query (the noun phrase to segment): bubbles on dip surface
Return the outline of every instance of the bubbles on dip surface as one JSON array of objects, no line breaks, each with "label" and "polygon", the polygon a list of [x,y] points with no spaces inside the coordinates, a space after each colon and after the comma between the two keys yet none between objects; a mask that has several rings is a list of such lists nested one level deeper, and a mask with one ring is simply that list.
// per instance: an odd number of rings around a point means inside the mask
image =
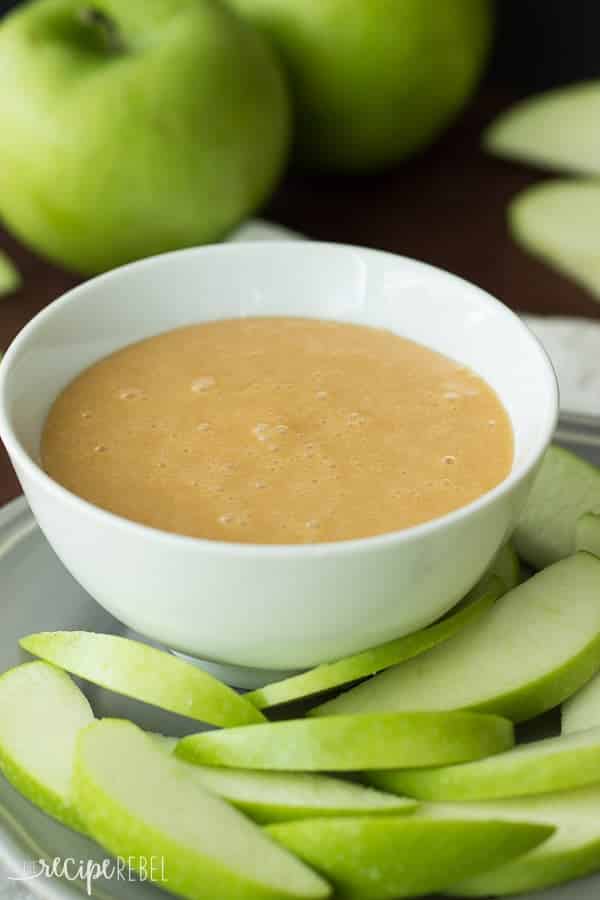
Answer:
[{"label": "bubbles on dip surface", "polygon": [[44,467],[57,481],[99,506],[151,526],[198,537],[258,543],[304,543],[350,539],[397,530],[438,516],[467,503],[495,485],[511,470],[512,434],[508,417],[493,391],[470,370],[425,348],[383,330],[308,319],[257,318],[214,322],[172,331],[121,350],[82,373],[55,402],[43,432],[41,455]]}]

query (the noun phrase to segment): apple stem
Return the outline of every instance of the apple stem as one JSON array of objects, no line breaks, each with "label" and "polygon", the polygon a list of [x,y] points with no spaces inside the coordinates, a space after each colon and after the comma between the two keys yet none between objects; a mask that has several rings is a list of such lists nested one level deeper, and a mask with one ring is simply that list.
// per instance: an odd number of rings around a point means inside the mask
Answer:
[{"label": "apple stem", "polygon": [[121,33],[115,21],[101,9],[91,5],[82,7],[79,12],[80,21],[85,25],[93,29],[101,40],[104,47],[112,52],[118,53],[125,49],[125,45],[123,41]]}]

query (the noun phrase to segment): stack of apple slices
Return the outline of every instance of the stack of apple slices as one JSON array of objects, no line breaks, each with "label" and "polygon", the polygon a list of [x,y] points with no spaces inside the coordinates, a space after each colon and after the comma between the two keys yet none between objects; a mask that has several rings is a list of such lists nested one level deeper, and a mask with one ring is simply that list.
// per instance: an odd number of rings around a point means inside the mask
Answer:
[{"label": "stack of apple slices", "polygon": [[524,248],[574,280],[600,300],[600,255],[598,245],[600,220],[600,80],[566,86],[521,101],[498,117],[484,134],[484,146],[493,154],[506,158],[581,177],[548,179],[523,191],[514,198],[509,209],[509,224],[514,238]]},{"label": "stack of apple slices", "polygon": [[[600,547],[600,471],[551,447],[515,537],[520,553],[540,570],[520,584],[518,559],[510,546],[504,547],[478,586],[453,613],[421,632],[242,696],[195,667],[167,653],[124,638],[80,632],[39,633],[22,638],[22,646],[38,658],[0,676],[0,767],[12,784],[48,814],[96,839],[108,852],[124,857],[163,857],[159,884],[188,900],[246,900],[341,897],[382,900],[440,892],[461,897],[503,895],[538,889],[600,870],[600,559],[588,551]],[[148,733],[123,719],[98,719],[69,674],[189,717],[190,733],[182,739]],[[513,724],[535,717],[563,703],[563,734],[514,747]],[[304,715],[268,722],[263,710],[335,690],[339,692]],[[193,719],[215,727],[198,733]]]}]

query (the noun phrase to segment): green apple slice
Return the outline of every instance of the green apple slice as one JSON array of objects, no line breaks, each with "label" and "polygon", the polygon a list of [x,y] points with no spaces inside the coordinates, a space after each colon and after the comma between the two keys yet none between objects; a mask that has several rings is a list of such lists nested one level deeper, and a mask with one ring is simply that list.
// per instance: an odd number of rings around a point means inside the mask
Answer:
[{"label": "green apple slice", "polygon": [[208,765],[286,771],[350,771],[434,765],[439,763],[477,758],[499,752],[512,746],[514,737],[511,723],[499,717],[470,713],[446,713],[416,712],[407,714],[370,715],[293,720],[197,734],[182,738],[175,749],[176,755],[191,762]]},{"label": "green apple slice", "polygon": [[76,675],[113,691],[179,714],[214,725],[226,727],[264,721],[264,716],[241,696],[199,668],[171,654],[142,643],[113,635],[76,631],[60,631],[32,634],[21,639],[19,644],[27,651]]},{"label": "green apple slice", "polygon": [[428,819],[424,816],[399,818],[316,819],[267,826],[266,830],[275,839],[321,873],[332,883],[338,896],[360,900],[388,900],[425,894],[443,889],[460,878],[498,866],[536,847],[552,834],[552,828],[538,823],[514,822],[464,818],[458,810],[453,819]]},{"label": "green apple slice", "polygon": [[[357,783],[318,774],[258,771],[207,766],[196,764],[191,767],[202,785],[223,798],[261,824],[322,816],[393,815],[412,812],[416,807],[416,801],[371,789]],[[150,732],[157,745],[167,752],[172,752],[179,739]]]},{"label": "green apple slice", "polygon": [[576,524],[575,531],[575,546],[576,550],[586,551],[600,557],[600,514],[592,513],[587,513],[580,517]]},{"label": "green apple slice", "polygon": [[498,156],[544,167],[579,174],[600,175],[600,81],[589,81],[555,89],[519,102],[500,115],[485,132],[483,142],[486,149]]},{"label": "green apple slice", "polygon": [[563,704],[561,710],[561,729],[563,734],[572,734],[600,727],[600,673],[586,684]]},{"label": "green apple slice", "polygon": [[0,675],[0,769],[18,791],[47,813],[67,825],[80,830],[82,826],[71,800],[71,785],[72,765],[76,738],[80,730],[92,722],[94,717],[87,699],[66,673],[44,662],[36,661],[20,665]]},{"label": "green apple slice", "polygon": [[22,282],[20,274],[11,259],[0,249],[0,297],[9,295],[17,291],[20,287]]},{"label": "green apple slice", "polygon": [[525,744],[489,758],[455,765],[431,768],[367,773],[368,782],[383,790],[407,795],[418,799],[438,801],[462,801],[523,796],[573,789],[600,781],[600,727],[576,734],[565,735]]},{"label": "green apple slice", "polygon": [[509,208],[509,220],[512,236],[524,249],[587,289],[595,298],[600,300],[600,265],[597,236],[600,231],[600,184],[596,182],[554,180],[535,185],[523,191],[514,198]]},{"label": "green apple slice", "polygon": [[547,452],[530,494],[523,514],[513,537],[518,554],[536,568],[543,568],[575,552],[577,525],[582,515],[589,512],[600,512],[600,469],[565,449],[552,445]]},{"label": "green apple slice", "polygon": [[77,809],[90,835],[111,853],[123,857],[163,859],[164,884],[170,892],[195,900],[226,898],[233,900],[277,900],[287,898],[324,898],[330,895],[329,885],[306,866],[266,837],[259,827],[200,784],[192,769],[161,749],[156,742],[129,721],[104,719],[81,732],[76,749],[73,774],[73,790]]},{"label": "green apple slice", "polygon": [[410,813],[417,807],[413,799],[397,797],[337,778],[316,774],[243,770],[195,765],[190,766],[201,784],[207,789],[220,796],[261,824],[317,817],[371,815],[394,815]]},{"label": "green apple slice", "polygon": [[445,886],[445,893],[461,898],[499,896],[517,894],[527,891],[537,891],[600,871],[600,786],[596,785],[575,790],[529,797],[447,806],[423,806],[423,815],[450,819],[458,815],[472,816],[478,819],[490,819],[535,822],[555,825],[556,831],[546,842],[514,860],[496,867],[488,866],[486,872],[470,877],[461,875],[454,884]]},{"label": "green apple slice", "polygon": [[394,667],[311,711],[316,716],[419,710],[469,709],[496,713],[517,721],[529,719],[557,705],[574,693],[600,669],[600,559],[586,553],[578,553],[540,572],[501,598],[485,617],[470,624],[449,641],[412,660]]},{"label": "green apple slice", "polygon": [[316,694],[363,678],[422,653],[451,637],[468,623],[479,617],[489,609],[504,590],[502,581],[496,577],[493,581],[486,580],[486,589],[483,595],[457,612],[426,628],[387,643],[328,664],[324,664],[301,674],[265,686],[246,695],[246,699],[253,703],[257,708],[262,709]]}]

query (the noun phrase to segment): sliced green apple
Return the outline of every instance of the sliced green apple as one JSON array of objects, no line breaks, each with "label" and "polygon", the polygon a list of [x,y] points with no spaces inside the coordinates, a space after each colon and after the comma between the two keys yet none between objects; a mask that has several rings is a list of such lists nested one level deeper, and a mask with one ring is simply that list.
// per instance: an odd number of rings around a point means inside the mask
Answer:
[{"label": "sliced green apple", "polygon": [[418,655],[448,639],[467,624],[485,613],[504,591],[503,583],[497,576],[492,579],[486,578],[486,586],[483,593],[459,611],[424,629],[368,650],[350,656],[329,664],[324,664],[301,674],[267,685],[246,695],[246,699],[253,703],[257,708],[262,709],[316,694],[363,678]]},{"label": "sliced green apple", "polygon": [[71,792],[72,764],[76,738],[80,730],[92,722],[94,717],[87,699],[66,673],[44,662],[36,661],[20,665],[0,675],[0,769],[17,790],[45,812],[67,825],[81,830],[82,825],[72,803]]},{"label": "sliced green apple", "polygon": [[600,557],[600,514],[592,513],[586,513],[578,519],[575,529],[575,549],[588,552]]},{"label": "sliced green apple", "polygon": [[201,785],[192,769],[161,749],[155,741],[130,722],[106,719],[87,727],[78,738],[73,773],[73,790],[77,809],[90,835],[112,854],[127,858],[163,858],[164,868],[158,875],[169,891],[194,900],[210,898],[252,898],[258,900],[294,898],[326,898],[331,892],[326,882],[293,856],[279,847],[243,815]]},{"label": "sliced green apple", "polygon": [[431,768],[367,773],[368,782],[381,789],[425,800],[444,801],[458,801],[512,797],[547,793],[576,788],[600,782],[600,727],[579,733],[532,742],[488,758],[456,765]]},{"label": "sliced green apple", "polygon": [[523,248],[582,286],[600,300],[600,264],[597,236],[600,231],[600,184],[596,181],[553,180],[537,184],[524,190],[513,199],[509,208],[509,220],[512,236]]},{"label": "sliced green apple", "polygon": [[470,624],[448,642],[385,672],[311,711],[316,716],[419,710],[469,709],[496,713],[517,721],[529,719],[559,704],[574,693],[600,669],[600,559],[586,553],[578,553],[540,572],[498,600],[485,617]]},{"label": "sliced green apple", "polygon": [[76,631],[61,631],[32,634],[19,640],[25,650],[78,676],[116,692],[176,713],[217,726],[227,727],[264,721],[263,715],[240,695],[205,672],[173,655],[142,643],[113,635]]},{"label": "sliced green apple", "polygon": [[496,867],[489,865],[484,873],[470,877],[461,874],[454,884],[445,886],[444,893],[462,898],[500,896],[540,890],[600,871],[600,786],[596,785],[575,790],[528,797],[468,804],[421,807],[424,817],[452,818],[458,815],[474,817],[479,820],[490,819],[535,822],[553,825],[557,830],[546,842],[514,860]]},{"label": "sliced green apple", "polygon": [[558,88],[524,100],[512,106],[498,117],[485,132],[483,140],[485,148],[496,155],[551,169],[562,170],[582,175],[600,175],[600,81],[591,81]]},{"label": "sliced green apple", "polygon": [[389,900],[437,892],[460,878],[500,865],[536,847],[552,834],[552,828],[535,823],[482,820],[463,818],[458,809],[453,819],[428,819],[424,816],[400,818],[315,819],[268,826],[266,830],[275,839],[321,873],[333,884],[337,896],[362,900]]},{"label": "sliced green apple", "polygon": [[513,537],[518,554],[536,568],[543,568],[573,553],[575,549],[577,524],[583,514],[590,512],[600,512],[600,469],[565,449],[551,445],[545,456],[529,497],[523,514]]},{"label": "sliced green apple", "polygon": [[196,765],[190,767],[201,784],[207,789],[220,796],[261,824],[316,817],[371,815],[395,815],[413,812],[417,805],[414,800],[394,796],[337,778],[316,774],[243,770]]},{"label": "sliced green apple", "polygon": [[7,254],[0,250],[0,297],[9,295],[17,291],[20,287],[22,282],[20,274],[12,261]]},{"label": "sliced green apple", "polygon": [[370,715],[293,720],[197,734],[182,738],[175,749],[176,755],[191,762],[208,765],[286,771],[348,771],[434,765],[439,763],[477,758],[499,752],[513,745],[514,737],[511,723],[499,717],[468,713],[416,713],[405,714]]},{"label": "sliced green apple", "polygon": [[561,710],[561,729],[563,734],[571,734],[588,730],[593,728],[600,727],[600,673],[586,684],[563,704]]}]

